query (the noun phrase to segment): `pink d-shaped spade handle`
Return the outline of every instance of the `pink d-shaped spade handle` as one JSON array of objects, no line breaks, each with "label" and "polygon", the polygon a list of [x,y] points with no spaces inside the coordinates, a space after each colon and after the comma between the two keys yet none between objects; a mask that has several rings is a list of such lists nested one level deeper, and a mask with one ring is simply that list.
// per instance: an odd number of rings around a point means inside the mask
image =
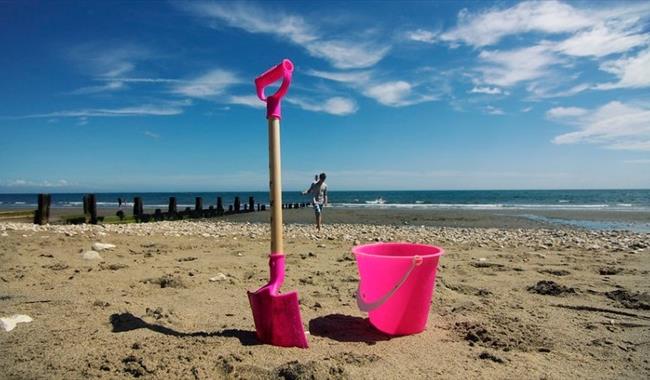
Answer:
[{"label": "pink d-shaped spade handle", "polygon": [[[281,99],[286,93],[290,84],[294,65],[289,59],[284,59],[281,63],[263,73],[255,79],[255,83],[257,95],[262,101],[266,101],[267,105],[267,118],[274,117],[281,119]],[[264,91],[267,86],[279,80],[282,79],[282,84],[276,93],[270,96],[265,96]]]}]

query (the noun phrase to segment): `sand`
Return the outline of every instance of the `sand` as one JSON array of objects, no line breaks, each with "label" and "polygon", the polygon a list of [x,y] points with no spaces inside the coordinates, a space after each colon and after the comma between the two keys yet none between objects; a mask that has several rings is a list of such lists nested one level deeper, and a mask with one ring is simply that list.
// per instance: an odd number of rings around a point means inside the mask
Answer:
[{"label": "sand", "polygon": [[[449,227],[399,223],[395,225],[330,224],[318,235],[310,225],[291,224],[286,227],[287,276],[283,290],[298,289],[304,325],[309,332],[310,349],[285,349],[257,343],[245,290],[255,290],[267,280],[268,224],[213,220],[101,226],[39,226],[17,223],[0,222],[0,317],[28,314],[34,322],[18,324],[11,332],[0,331],[0,378],[184,378],[211,379],[230,378],[285,379],[430,378],[648,378],[650,371],[650,235],[625,232],[592,232],[566,229]],[[358,278],[350,247],[362,242],[407,240],[442,245],[448,253],[442,258],[426,331],[418,335],[390,338],[373,329],[353,301]],[[97,242],[116,245],[101,252],[98,259],[81,258]]]}]

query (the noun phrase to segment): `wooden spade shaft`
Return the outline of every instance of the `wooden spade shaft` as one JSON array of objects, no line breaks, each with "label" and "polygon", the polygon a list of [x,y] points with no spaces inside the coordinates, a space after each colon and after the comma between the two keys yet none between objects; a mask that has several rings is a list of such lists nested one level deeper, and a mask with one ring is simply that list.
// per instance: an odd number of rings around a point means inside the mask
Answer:
[{"label": "wooden spade shaft", "polygon": [[268,118],[269,161],[270,183],[271,224],[271,254],[283,254],[283,229],[282,206],[282,192],[281,169],[280,127],[280,119],[273,117]]}]

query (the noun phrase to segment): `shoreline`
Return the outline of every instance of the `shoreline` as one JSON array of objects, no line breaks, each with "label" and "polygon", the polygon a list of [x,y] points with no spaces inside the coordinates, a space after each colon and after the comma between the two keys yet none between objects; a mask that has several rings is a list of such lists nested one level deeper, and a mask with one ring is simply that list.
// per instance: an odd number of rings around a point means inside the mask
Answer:
[{"label": "shoreline", "polygon": [[[541,228],[564,229],[621,230],[628,229],[635,232],[650,232],[650,212],[598,210],[487,210],[441,209],[383,208],[348,208],[326,207],[323,214],[324,224],[348,223],[353,224],[393,225],[418,225],[443,227],[488,228]],[[288,224],[310,224],[314,222],[314,215],[311,206],[300,209],[283,209],[284,222]],[[270,215],[268,212],[246,212],[213,218],[208,220],[259,223],[268,223]],[[52,207],[50,218],[51,223],[60,223],[62,217],[80,215],[83,211],[79,208],[67,208]],[[101,207],[98,211],[98,216],[114,216],[119,208]],[[0,212],[0,220],[30,222],[30,217],[17,218],[13,217],[4,219]],[[11,211],[32,211],[32,208],[11,208]],[[121,208],[127,215],[131,214],[132,208]],[[145,207],[145,213],[153,213],[154,209]]]}]

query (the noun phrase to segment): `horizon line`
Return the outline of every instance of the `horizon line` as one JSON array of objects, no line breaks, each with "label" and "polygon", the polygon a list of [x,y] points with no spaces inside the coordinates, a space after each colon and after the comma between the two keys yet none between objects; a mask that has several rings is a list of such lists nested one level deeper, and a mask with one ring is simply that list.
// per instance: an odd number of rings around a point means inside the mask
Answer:
[{"label": "horizon line", "polygon": [[[438,192],[461,191],[556,191],[648,191],[650,188],[518,188],[496,189],[479,188],[475,189],[412,189],[408,190],[404,189],[383,189],[379,190],[375,189],[349,190],[331,190],[330,193],[347,192]],[[117,194],[121,193],[140,194],[169,193],[239,193],[253,192],[258,193],[262,192],[265,193],[269,190],[254,190],[249,189],[245,190],[195,190],[189,191],[185,190],[181,191],[133,191],[129,190],[121,191],[67,191],[59,192],[37,191],[11,192],[6,192],[0,191],[0,195],[23,195],[44,193],[53,194],[82,194],[86,193],[103,194]],[[296,189],[286,189],[281,192],[299,192],[302,190]]]}]

